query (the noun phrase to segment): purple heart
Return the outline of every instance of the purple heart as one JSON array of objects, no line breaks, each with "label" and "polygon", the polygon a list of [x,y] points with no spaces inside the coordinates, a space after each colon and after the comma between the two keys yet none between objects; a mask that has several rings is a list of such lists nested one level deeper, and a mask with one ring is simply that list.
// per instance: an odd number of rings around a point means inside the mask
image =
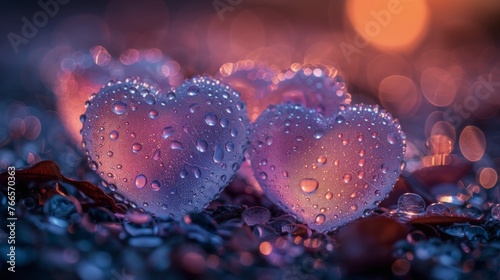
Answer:
[{"label": "purple heart", "polygon": [[327,118],[311,109],[288,103],[268,108],[256,121],[252,126],[251,147],[251,161],[253,170],[265,194],[275,203],[285,210],[295,215],[314,229],[320,231],[329,231],[364,215],[367,210],[375,207],[390,192],[404,167],[405,137],[397,120],[384,110],[380,110],[378,106],[359,105],[344,107],[338,113]]},{"label": "purple heart", "polygon": [[122,82],[110,82],[88,101],[86,113],[82,116],[83,126],[82,132],[84,149],[92,169],[97,171],[101,178],[109,183],[117,198],[124,197],[148,211],[162,217],[180,218],[187,212],[200,211],[212,200],[217,197],[238,169],[244,158],[244,151],[248,143],[249,123],[245,106],[235,91],[210,77],[197,77],[183,83],[175,92],[163,92],[141,83],[136,79],[127,79]]}]

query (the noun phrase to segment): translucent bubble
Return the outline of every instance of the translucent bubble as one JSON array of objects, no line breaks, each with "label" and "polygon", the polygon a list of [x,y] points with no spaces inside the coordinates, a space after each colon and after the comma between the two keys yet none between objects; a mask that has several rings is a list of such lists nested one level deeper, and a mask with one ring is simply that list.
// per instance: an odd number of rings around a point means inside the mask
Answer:
[{"label": "translucent bubble", "polygon": [[319,156],[317,159],[317,163],[321,165],[322,165],[326,164],[327,160],[327,157],[323,155]]},{"label": "translucent bubble", "polygon": [[398,200],[398,212],[408,215],[417,215],[422,212],[425,208],[425,203],[423,199],[419,195],[412,193],[406,193],[402,195],[401,195]]},{"label": "translucent bubble", "polygon": [[313,135],[315,139],[320,139],[325,133],[326,132],[322,129],[319,129],[315,130]]},{"label": "translucent bubble", "polygon": [[271,213],[267,208],[259,206],[255,206],[247,209],[242,213],[242,219],[247,225],[252,226],[254,225],[267,223],[270,219],[271,217]]},{"label": "translucent bubble", "polygon": [[491,214],[492,218],[497,219],[495,220],[500,220],[500,204],[496,204],[498,205],[493,206],[491,210]]},{"label": "translucent bubble", "polygon": [[273,143],[273,139],[275,139],[271,136],[267,136],[269,137],[266,137],[265,141],[266,145],[271,145]]},{"label": "translucent bubble", "polygon": [[265,172],[261,172],[259,175],[259,176],[262,180],[266,180],[267,178],[267,174]]},{"label": "translucent bubble", "polygon": [[109,134],[109,138],[112,140],[114,140],[118,139],[119,135],[119,133],[118,132],[113,130],[113,132],[112,130]]},{"label": "translucent bubble", "polygon": [[335,118],[335,122],[339,124],[340,124],[344,123],[345,119],[342,115],[339,115]]},{"label": "translucent bubble", "polygon": [[168,126],[164,128],[162,132],[162,138],[165,139],[166,139],[171,136],[174,132],[174,128],[172,126]]},{"label": "translucent bubble", "polygon": [[483,211],[475,206],[469,205],[464,209],[463,208],[462,214],[464,217],[468,217],[474,219],[481,219],[484,215]]},{"label": "translucent bubble", "polygon": [[300,181],[299,185],[301,189],[304,193],[310,194],[314,193],[317,189],[319,185],[318,181],[314,179],[310,178],[305,178]]},{"label": "translucent bubble", "polygon": [[137,153],[141,151],[142,149],[142,145],[138,143],[134,143],[132,146],[132,152]]},{"label": "translucent bubble", "polygon": [[141,174],[140,174],[135,177],[135,181],[134,182],[136,187],[140,189],[142,189],[147,183],[147,179],[145,175]]},{"label": "translucent bubble", "polygon": [[199,87],[195,85],[192,85],[188,88],[187,93],[189,96],[193,96],[197,95],[200,91],[200,88]]},{"label": "translucent bubble", "polygon": [[315,219],[315,223],[318,224],[323,224],[325,222],[326,218],[324,214],[318,214]]},{"label": "translucent bubble", "polygon": [[205,115],[205,121],[207,125],[211,126],[215,126],[217,124],[218,118],[213,112],[210,112]]},{"label": "translucent bubble", "polygon": [[120,101],[115,101],[112,106],[112,110],[115,114],[119,115],[123,115],[121,114],[125,113],[127,105],[124,102]]},{"label": "translucent bubble", "polygon": [[184,148],[183,144],[181,142],[177,141],[176,141],[175,140],[171,142],[170,148],[173,150],[183,150]]},{"label": "translucent bubble", "polygon": [[441,202],[437,202],[439,203],[433,203],[428,206],[427,207],[426,211],[427,215],[431,215],[446,216],[450,214],[450,210],[446,205]]},{"label": "translucent bubble", "polygon": [[349,183],[351,181],[352,177],[352,175],[348,173],[345,173],[343,177],[343,182],[345,183]]},{"label": "translucent bubble", "polygon": [[201,152],[205,152],[206,151],[208,147],[208,143],[204,140],[202,139],[198,139],[196,142],[196,146],[197,150]]},{"label": "translucent bubble", "polygon": [[149,116],[151,119],[155,119],[158,115],[158,111],[154,110],[150,110],[149,112]]},{"label": "translucent bubble", "polygon": [[233,143],[234,142],[228,141],[225,145],[226,151],[231,152],[233,151],[235,147]]},{"label": "translucent bubble", "polygon": [[473,241],[477,241],[484,242],[488,240],[488,234],[486,230],[483,227],[474,225],[472,226],[471,226],[465,230],[465,235],[469,240]]},{"label": "translucent bubble", "polygon": [[214,149],[213,160],[215,163],[219,163],[223,160],[224,156],[224,152],[222,146],[220,145],[216,145]]},{"label": "translucent bubble", "polygon": [[159,182],[156,180],[155,180],[151,183],[151,187],[153,191],[159,191],[161,186]]},{"label": "translucent bubble", "polygon": [[331,192],[327,192],[325,195],[325,197],[327,200],[331,200],[333,197],[333,193]]},{"label": "translucent bubble", "polygon": [[396,137],[394,133],[388,133],[387,136],[387,141],[391,144],[395,144],[396,142]]}]

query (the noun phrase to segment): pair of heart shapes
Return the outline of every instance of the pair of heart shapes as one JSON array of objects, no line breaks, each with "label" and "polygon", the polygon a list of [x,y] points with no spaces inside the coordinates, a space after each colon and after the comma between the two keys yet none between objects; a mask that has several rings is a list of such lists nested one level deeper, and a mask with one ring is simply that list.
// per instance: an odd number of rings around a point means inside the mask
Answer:
[{"label": "pair of heart shapes", "polygon": [[404,165],[405,137],[397,121],[388,113],[375,106],[341,106],[337,113],[326,116],[300,105],[289,103],[268,107],[251,126],[245,104],[233,89],[210,77],[194,77],[172,91],[162,91],[134,79],[108,83],[86,103],[86,113],[82,117],[82,145],[91,167],[106,181],[116,197],[125,198],[135,205],[162,217],[182,218],[186,213],[200,211],[219,195],[239,168],[249,144],[250,160],[256,177],[269,199],[317,231],[329,231],[363,215],[390,192]]}]

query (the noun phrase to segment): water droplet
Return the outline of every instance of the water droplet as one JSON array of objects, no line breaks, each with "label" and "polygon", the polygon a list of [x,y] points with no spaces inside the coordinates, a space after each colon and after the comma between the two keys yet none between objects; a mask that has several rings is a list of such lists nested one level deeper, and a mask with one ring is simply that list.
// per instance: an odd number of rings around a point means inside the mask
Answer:
[{"label": "water droplet", "polygon": [[324,223],[326,218],[324,214],[318,214],[315,219],[315,223],[318,224],[322,224]]},{"label": "water droplet", "polygon": [[187,93],[189,96],[193,96],[197,95],[200,91],[200,88],[199,87],[195,85],[192,85],[188,88]]},{"label": "water droplet", "polygon": [[213,160],[215,163],[219,163],[223,160],[224,154],[223,147],[222,149],[221,145],[216,145],[214,148]]},{"label": "water droplet", "polygon": [[343,181],[344,183],[348,183],[350,182],[352,178],[351,174],[347,173],[345,173],[343,177]]},{"label": "water droplet", "polygon": [[228,118],[222,117],[219,122],[220,126],[224,128],[228,126],[229,124],[229,120],[227,119]]},{"label": "water droplet", "polygon": [[267,178],[267,174],[265,172],[261,172],[259,175],[262,180],[266,180]]},{"label": "water droplet", "polygon": [[365,175],[365,172],[363,171],[359,171],[358,173],[358,177],[359,179],[363,179]]},{"label": "water droplet", "polygon": [[364,135],[363,134],[359,134],[357,138],[359,142],[360,140],[360,142],[363,141],[364,137]]},{"label": "water droplet", "polygon": [[234,146],[233,142],[229,141],[225,144],[226,151],[231,152],[234,150]]},{"label": "water droplet", "polygon": [[145,95],[144,99],[146,103],[146,104],[150,105],[154,105],[156,102],[155,96],[153,94],[149,93]]},{"label": "water droplet", "polygon": [[270,219],[271,217],[271,213],[267,208],[259,206],[255,206],[247,209],[242,213],[242,219],[247,225],[251,226],[259,224],[263,224],[267,223]]},{"label": "water droplet", "polygon": [[181,142],[173,140],[171,143],[170,148],[173,150],[183,150],[184,148],[183,144]]},{"label": "water droplet", "polygon": [[238,131],[236,128],[232,128],[230,132],[231,136],[234,137],[238,136],[239,132]]},{"label": "water droplet", "polygon": [[386,174],[388,171],[390,169],[386,166],[388,165],[382,164],[381,169],[382,173]]},{"label": "water droplet", "polygon": [[112,157],[113,156],[113,152],[112,151],[108,151],[107,154],[107,156]]},{"label": "water droplet", "polygon": [[354,204],[353,205],[352,204],[350,208],[352,209],[350,210],[356,211],[358,207],[358,206]]},{"label": "water droplet", "polygon": [[491,214],[492,218],[497,219],[495,220],[500,220],[500,204],[498,204],[494,206],[491,209]]},{"label": "water droplet", "polygon": [[113,130],[113,132],[112,130],[109,134],[109,138],[112,140],[114,140],[118,139],[119,135],[119,133],[118,132]]},{"label": "water droplet", "polygon": [[91,161],[89,165],[90,167],[93,171],[97,171],[98,169],[98,165],[95,161]]},{"label": "water droplet", "polygon": [[158,115],[158,111],[154,110],[150,110],[149,112],[149,116],[151,119],[155,119]]},{"label": "water droplet", "polygon": [[423,199],[419,195],[412,193],[404,193],[406,194],[401,195],[398,200],[398,211],[401,213],[408,215],[416,215],[423,211],[425,208],[425,203]]},{"label": "water droplet", "polygon": [[147,178],[142,174],[140,174],[135,177],[135,181],[134,182],[136,187],[140,189],[141,189],[145,186],[147,182]]},{"label": "water droplet", "polygon": [[365,154],[366,153],[364,149],[361,149],[359,152],[359,156],[363,157]]},{"label": "water droplet", "polygon": [[271,145],[273,143],[273,139],[275,139],[271,136],[267,136],[269,137],[266,137],[265,141],[266,145]]},{"label": "water droplet", "polygon": [[339,124],[343,123],[345,120],[345,119],[342,115],[338,115],[335,119],[335,122]]},{"label": "water droplet", "polygon": [[377,197],[381,195],[381,191],[378,189],[376,190],[375,190],[374,194],[375,192],[375,196],[377,196]]},{"label": "water droplet", "polygon": [[153,191],[158,191],[160,190],[160,186],[161,186],[159,182],[156,180],[155,180],[151,183],[151,187]]},{"label": "water droplet", "polygon": [[172,135],[173,135],[174,131],[174,128],[172,126],[168,126],[164,128],[162,132],[162,138],[165,139],[166,139]]},{"label": "water droplet", "polygon": [[439,215],[444,216],[449,215],[451,211],[450,210],[446,205],[441,202],[437,202],[439,203],[433,203],[428,206],[427,205],[426,212],[429,215]]},{"label": "water droplet", "polygon": [[300,181],[299,185],[302,191],[308,194],[312,194],[313,193],[318,189],[319,183],[315,179],[309,178],[305,178]]},{"label": "water droplet", "polygon": [[388,133],[387,136],[387,141],[391,144],[395,144],[396,142],[396,137],[394,133]]},{"label": "water droplet", "polygon": [[112,106],[112,110],[115,114],[119,115],[123,115],[121,114],[125,113],[127,105],[124,102],[120,101],[115,101]]},{"label": "water droplet", "polygon": [[327,157],[323,155],[319,156],[317,159],[317,163],[321,165],[322,165],[326,164],[327,160]]},{"label": "water droplet", "polygon": [[201,170],[198,168],[194,168],[193,173],[195,177],[195,178],[199,179],[201,176]]},{"label": "water droplet", "polygon": [[208,112],[205,116],[205,121],[207,125],[211,126],[215,126],[217,124],[218,118],[213,112]]},{"label": "water droplet", "polygon": [[325,133],[326,132],[322,129],[318,129],[314,131],[313,135],[315,139],[320,139]]},{"label": "water droplet", "polygon": [[142,145],[138,143],[134,143],[132,146],[132,152],[137,153],[141,151],[142,147]]},{"label": "water droplet", "polygon": [[184,179],[185,178],[188,176],[188,172],[184,167],[180,172],[179,174],[180,178]]},{"label": "water droplet", "polygon": [[325,195],[325,197],[327,200],[331,200],[333,197],[333,193],[331,192],[327,192]]},{"label": "water droplet", "polygon": [[366,161],[363,157],[362,159],[359,160],[358,164],[361,168],[362,167],[365,165]]},{"label": "water droplet", "polygon": [[198,139],[196,142],[196,146],[197,150],[201,152],[205,152],[206,151],[208,147],[208,143],[204,140],[202,139]]},{"label": "water droplet", "polygon": [[157,149],[153,155],[153,160],[158,160],[161,156],[161,150],[159,149]]}]

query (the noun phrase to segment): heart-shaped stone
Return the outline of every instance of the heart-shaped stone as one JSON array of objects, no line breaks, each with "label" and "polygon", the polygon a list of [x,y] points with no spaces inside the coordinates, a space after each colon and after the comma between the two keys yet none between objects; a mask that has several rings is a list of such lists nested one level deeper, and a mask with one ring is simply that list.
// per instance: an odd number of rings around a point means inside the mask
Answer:
[{"label": "heart-shaped stone", "polygon": [[235,91],[216,80],[206,77],[197,77],[185,82],[174,91],[161,92],[135,79],[109,83],[88,101],[86,113],[82,116],[83,126],[82,132],[84,148],[92,169],[97,171],[101,178],[107,182],[117,198],[123,197],[133,202],[139,207],[163,217],[169,216],[178,219],[188,212],[201,210],[223,190],[239,167],[244,158],[244,152],[248,144],[249,122],[245,106]]},{"label": "heart-shaped stone", "polygon": [[270,106],[256,121],[252,126],[250,158],[255,175],[268,198],[285,210],[295,215],[314,229],[321,231],[329,231],[363,215],[378,204],[391,190],[399,175],[404,167],[405,137],[397,120],[388,113],[377,106],[356,105],[342,108],[337,114],[327,118],[313,110],[289,103],[276,106]]}]

